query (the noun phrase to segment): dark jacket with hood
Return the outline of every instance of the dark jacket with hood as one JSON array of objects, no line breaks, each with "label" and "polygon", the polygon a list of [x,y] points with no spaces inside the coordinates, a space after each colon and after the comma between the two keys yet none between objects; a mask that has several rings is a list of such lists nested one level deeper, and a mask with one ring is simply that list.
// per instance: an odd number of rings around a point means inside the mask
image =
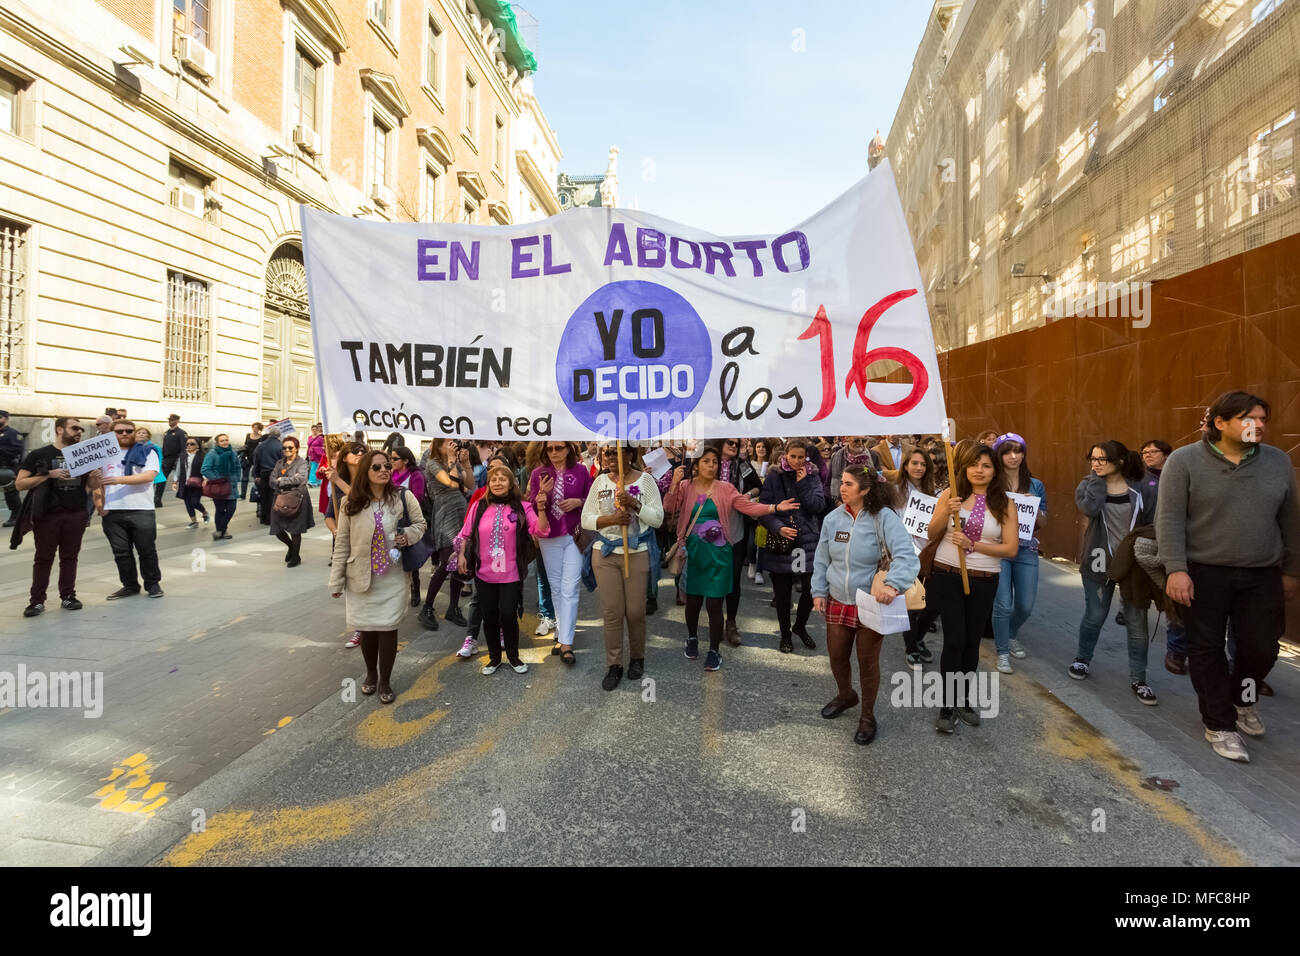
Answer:
[{"label": "dark jacket with hood", "polygon": [[[1078,561],[1083,578],[1097,582],[1105,582],[1114,556],[1111,552],[1104,508],[1107,496],[1107,483],[1104,477],[1091,474],[1083,479],[1076,488],[1076,503],[1079,511],[1089,519]],[[1123,530],[1126,535],[1139,526],[1153,523],[1157,499],[1156,483],[1126,478],[1131,514],[1129,525]],[[1100,555],[1104,555],[1104,561],[1096,560]]]}]

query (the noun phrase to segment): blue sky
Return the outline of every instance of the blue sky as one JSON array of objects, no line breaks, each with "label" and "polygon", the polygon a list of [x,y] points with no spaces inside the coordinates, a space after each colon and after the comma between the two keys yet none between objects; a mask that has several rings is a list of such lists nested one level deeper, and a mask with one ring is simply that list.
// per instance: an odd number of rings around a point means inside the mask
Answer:
[{"label": "blue sky", "polygon": [[[932,5],[928,0],[834,0],[711,2],[587,0],[524,0],[519,4],[539,21],[535,91],[565,154],[559,168],[571,174],[603,173],[610,144],[619,146],[620,203],[721,234],[775,233],[812,215],[866,173],[866,147],[877,128],[887,135]],[[802,30],[803,52],[794,50]]]}]

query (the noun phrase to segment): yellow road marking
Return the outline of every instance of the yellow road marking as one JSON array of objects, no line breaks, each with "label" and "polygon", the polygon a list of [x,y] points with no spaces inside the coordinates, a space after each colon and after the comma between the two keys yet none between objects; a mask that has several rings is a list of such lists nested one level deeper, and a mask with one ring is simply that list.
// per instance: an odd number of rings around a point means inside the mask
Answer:
[{"label": "yellow road marking", "polygon": [[1089,760],[1103,769],[1135,798],[1148,806],[1165,822],[1182,830],[1192,836],[1216,866],[1246,866],[1246,860],[1228,844],[1204,831],[1194,816],[1181,804],[1165,792],[1143,789],[1139,775],[1140,767],[1121,754],[1108,739],[1044,688],[1036,687],[1037,694],[1052,705],[1045,723],[1046,737],[1043,747],[1051,753],[1069,760]]},{"label": "yellow road marking", "polygon": [[[318,806],[261,812],[245,811],[222,811],[209,818],[204,831],[184,838],[163,860],[164,865],[190,866],[211,855],[213,863],[233,862],[294,847],[333,841],[379,822],[402,810],[401,820],[408,824],[441,812],[430,796],[434,790],[495,749],[500,739],[513,737],[547,703],[561,685],[559,671],[554,669],[552,678],[534,686],[515,707],[501,713],[468,742],[425,766],[359,794],[333,800]],[[429,679],[422,689],[439,686],[437,676],[457,658],[450,657],[436,663],[416,683]],[[567,735],[556,734],[546,747],[551,750],[567,740]]]},{"label": "yellow road marking", "polygon": [[[167,802],[168,798],[160,796],[168,785],[164,782],[153,783],[150,776],[152,768],[145,753],[137,753],[122,761],[110,771],[109,775],[99,779],[107,784],[92,795],[101,799],[100,808],[120,812],[133,813],[138,812],[151,818],[157,809]],[[147,788],[142,794],[131,794],[131,791]]]}]

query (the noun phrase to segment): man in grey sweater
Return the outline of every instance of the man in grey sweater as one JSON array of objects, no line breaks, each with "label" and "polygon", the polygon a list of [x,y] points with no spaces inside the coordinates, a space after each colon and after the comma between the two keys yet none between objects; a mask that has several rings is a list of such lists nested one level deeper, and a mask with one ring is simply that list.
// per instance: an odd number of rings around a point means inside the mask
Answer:
[{"label": "man in grey sweater", "polygon": [[[1207,412],[1207,431],[1201,442],[1174,450],[1161,474],[1155,521],[1159,554],[1168,575],[1166,591],[1173,600],[1185,606],[1191,680],[1198,697],[1206,738],[1219,755],[1246,763],[1250,759],[1239,733],[1261,737],[1266,730],[1254,707],[1259,687],[1277,659],[1279,638],[1285,631],[1284,602],[1300,591],[1300,507],[1293,465],[1284,451],[1261,443],[1270,408],[1264,399],[1240,390],[1222,394]],[[1230,622],[1236,637],[1237,651],[1231,674],[1224,650],[1225,632]]]}]

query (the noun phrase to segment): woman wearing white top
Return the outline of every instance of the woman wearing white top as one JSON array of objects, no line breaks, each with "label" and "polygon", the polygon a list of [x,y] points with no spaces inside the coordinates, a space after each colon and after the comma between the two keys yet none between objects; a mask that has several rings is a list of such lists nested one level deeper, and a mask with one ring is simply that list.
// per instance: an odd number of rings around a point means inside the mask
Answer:
[{"label": "woman wearing white top", "polygon": [[[601,684],[606,691],[612,691],[623,678],[623,632],[626,619],[629,650],[628,680],[637,681],[643,676],[646,639],[646,592],[649,569],[648,540],[663,522],[664,512],[657,484],[651,474],[643,470],[639,447],[628,445],[623,450],[623,475],[619,481],[616,445],[604,449],[604,464],[610,468],[595,479],[586,497],[581,516],[581,526],[600,535],[592,552],[592,566],[603,611],[607,673]],[[623,532],[627,529],[629,576],[623,577]]]},{"label": "woman wearing white top", "polygon": [[[934,602],[938,608],[945,638],[939,666],[944,682],[944,703],[935,728],[941,733],[954,733],[956,718],[977,727],[981,718],[972,706],[981,637],[992,611],[1002,559],[1014,557],[1018,549],[1018,526],[1016,512],[1007,497],[997,460],[990,447],[970,440],[960,442],[955,450],[953,484],[946,495],[939,497],[929,528],[930,541],[942,536],[927,585],[927,603]],[[958,547],[964,551],[970,594],[963,594]],[[961,530],[950,529],[952,514],[960,512]]]}]

